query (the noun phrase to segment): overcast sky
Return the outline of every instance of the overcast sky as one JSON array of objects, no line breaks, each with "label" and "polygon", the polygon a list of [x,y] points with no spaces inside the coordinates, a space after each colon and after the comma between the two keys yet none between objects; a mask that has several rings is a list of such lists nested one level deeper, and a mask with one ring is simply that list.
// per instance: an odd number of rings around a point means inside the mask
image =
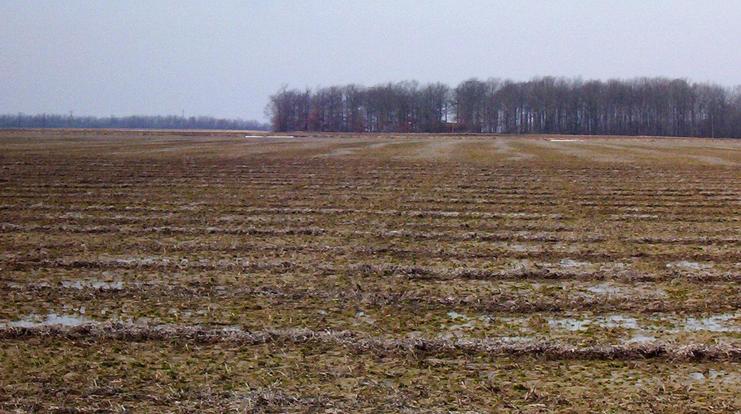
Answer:
[{"label": "overcast sky", "polygon": [[453,85],[464,79],[496,77],[522,80],[545,75],[604,79],[644,76],[666,76],[731,85],[741,84],[741,0],[529,1],[402,0],[212,1],[82,1],[0,0],[0,113],[74,113],[80,115],[180,114],[263,119],[268,96],[284,84],[294,87],[312,87],[346,83],[371,84],[398,80],[440,81]]}]

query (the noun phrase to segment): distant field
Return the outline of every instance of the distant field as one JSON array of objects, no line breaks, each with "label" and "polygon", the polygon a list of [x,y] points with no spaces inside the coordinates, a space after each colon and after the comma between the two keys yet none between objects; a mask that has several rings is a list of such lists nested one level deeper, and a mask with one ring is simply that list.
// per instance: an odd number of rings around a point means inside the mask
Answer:
[{"label": "distant field", "polygon": [[738,412],[741,408],[741,140],[560,136],[319,135],[294,138],[243,138],[251,132],[0,131],[0,411],[197,411],[378,411],[647,412]]}]

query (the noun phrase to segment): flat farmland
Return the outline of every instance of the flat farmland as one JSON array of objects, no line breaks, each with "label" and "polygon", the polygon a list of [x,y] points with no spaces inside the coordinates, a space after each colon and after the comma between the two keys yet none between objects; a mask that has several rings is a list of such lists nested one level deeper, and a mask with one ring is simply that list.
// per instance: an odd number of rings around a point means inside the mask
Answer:
[{"label": "flat farmland", "polygon": [[221,412],[227,411],[410,412],[490,411],[533,412],[739,412],[741,404],[741,140],[564,136],[319,135],[288,138],[244,137],[245,133],[29,130],[0,132],[0,411]]}]

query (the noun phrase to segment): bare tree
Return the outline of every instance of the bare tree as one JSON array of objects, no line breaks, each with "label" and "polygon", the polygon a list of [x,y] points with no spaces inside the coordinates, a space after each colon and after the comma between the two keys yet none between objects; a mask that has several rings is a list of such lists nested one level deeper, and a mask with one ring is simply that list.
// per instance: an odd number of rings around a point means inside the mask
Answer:
[{"label": "bare tree", "polygon": [[602,81],[543,77],[524,82],[468,79],[452,89],[441,83],[420,85],[412,81],[382,84],[366,88],[356,85],[334,86],[311,91],[281,89],[272,97],[267,109],[275,130],[296,130],[374,132],[446,132],[448,120],[455,119],[457,131],[481,133],[537,133],[706,136],[715,137],[741,137],[741,92],[709,84],[691,83],[683,79],[649,78]]}]

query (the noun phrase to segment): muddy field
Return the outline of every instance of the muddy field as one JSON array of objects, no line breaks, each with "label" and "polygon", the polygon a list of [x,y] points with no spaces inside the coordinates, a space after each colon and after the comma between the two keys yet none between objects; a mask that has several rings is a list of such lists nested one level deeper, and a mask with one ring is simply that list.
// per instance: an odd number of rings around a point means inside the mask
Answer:
[{"label": "muddy field", "polygon": [[736,412],[741,408],[741,140],[597,137],[372,136],[244,137],[245,133],[85,131],[0,131],[0,410],[13,411],[285,411],[507,411],[518,412],[573,411]]}]

